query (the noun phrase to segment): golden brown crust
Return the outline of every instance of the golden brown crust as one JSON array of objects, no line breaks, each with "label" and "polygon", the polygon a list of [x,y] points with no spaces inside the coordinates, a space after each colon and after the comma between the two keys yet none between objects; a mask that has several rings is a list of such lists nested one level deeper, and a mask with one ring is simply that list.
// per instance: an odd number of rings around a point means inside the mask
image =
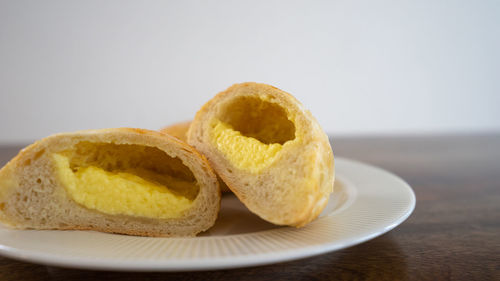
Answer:
[{"label": "golden brown crust", "polygon": [[[0,171],[0,221],[7,225],[17,228],[58,229],[82,229],[133,235],[154,236],[192,236],[211,227],[215,221],[220,207],[220,192],[215,174],[205,157],[192,147],[174,137],[155,131],[131,128],[118,128],[114,129],[89,130],[72,133],[57,134],[38,141],[24,149],[6,165]],[[31,207],[56,212],[57,210],[45,208],[54,202],[56,193],[64,189],[57,184],[53,177],[51,165],[47,160],[50,153],[66,150],[81,141],[123,144],[132,144],[155,147],[165,152],[170,156],[179,158],[193,173],[200,187],[199,193],[189,209],[179,219],[154,219],[134,217],[122,215],[109,215],[84,208],[65,196],[59,203],[75,215],[75,224],[59,224],[48,221],[43,224],[34,224],[35,218],[33,213],[27,213]],[[19,202],[15,197],[16,192],[22,195],[28,196],[28,201],[35,198],[29,198],[35,194],[45,194],[43,199],[45,204],[14,209]],[[32,223],[25,221],[23,217],[28,217]],[[37,173],[30,175],[30,169]],[[38,182],[36,182],[34,177],[38,177]],[[77,223],[79,218],[83,223]],[[20,217],[16,216],[19,212]]]},{"label": "golden brown crust", "polygon": [[[317,217],[326,205],[330,194],[333,190],[334,172],[333,153],[326,135],[310,112],[304,109],[301,103],[291,95],[272,86],[258,83],[249,82],[234,85],[218,94],[204,105],[197,113],[188,132],[188,143],[194,146],[207,156],[212,166],[228,186],[247,207],[262,218],[276,224],[284,225],[303,226]],[[257,97],[262,98],[283,108],[294,125],[296,138],[287,145],[287,151],[283,151],[274,163],[256,175],[237,168],[218,150],[211,140],[209,122],[219,114],[225,115],[225,106],[238,97]]]}]

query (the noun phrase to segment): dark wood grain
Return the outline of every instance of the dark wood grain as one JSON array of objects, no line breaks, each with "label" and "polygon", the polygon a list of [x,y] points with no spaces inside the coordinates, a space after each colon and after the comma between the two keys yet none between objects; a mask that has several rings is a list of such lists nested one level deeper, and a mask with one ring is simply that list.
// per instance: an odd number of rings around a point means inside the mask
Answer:
[{"label": "dark wood grain", "polygon": [[[359,138],[335,138],[333,144],[335,155],[360,160],[385,168],[405,179],[414,189],[417,199],[416,209],[409,219],[397,228],[382,236],[351,248],[302,260],[265,266],[222,271],[171,273],[128,273],[75,270],[31,264],[0,257],[0,280],[83,280],[92,279],[121,280],[253,280],[500,280],[500,135],[479,136],[439,136]],[[2,165],[17,153],[21,146],[0,146],[0,164]]]}]

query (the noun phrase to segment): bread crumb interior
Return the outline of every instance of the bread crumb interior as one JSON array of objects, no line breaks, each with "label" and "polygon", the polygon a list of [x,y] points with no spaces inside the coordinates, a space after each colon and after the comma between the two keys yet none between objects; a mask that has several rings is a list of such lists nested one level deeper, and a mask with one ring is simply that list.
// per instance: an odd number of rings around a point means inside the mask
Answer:
[{"label": "bread crumb interior", "polygon": [[184,165],[180,159],[171,157],[157,148],[137,145],[81,142],[74,149],[52,154],[57,176],[71,198],[87,208],[114,215],[118,214],[154,218],[173,218],[181,216],[183,212],[189,208],[199,192],[199,187],[192,172]]}]

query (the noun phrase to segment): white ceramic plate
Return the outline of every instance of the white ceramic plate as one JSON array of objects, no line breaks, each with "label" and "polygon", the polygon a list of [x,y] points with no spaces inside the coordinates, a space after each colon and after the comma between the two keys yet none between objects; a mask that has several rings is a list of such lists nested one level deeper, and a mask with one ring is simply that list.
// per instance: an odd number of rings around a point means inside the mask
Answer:
[{"label": "white ceramic plate", "polygon": [[0,254],[12,258],[42,264],[76,268],[127,271],[177,271],[208,270],[260,265],[292,260],[321,254],[345,248],[376,237],[392,229],[405,220],[413,211],[415,204],[415,196],[409,185],[395,175],[378,168],[350,160],[337,158],[335,191],[325,209],[319,218],[303,228],[279,227],[266,222],[251,213],[232,195],[223,195],[221,212],[216,224],[212,229],[195,238],[157,238],[139,237],[84,231],[58,231],[12,230],[0,226]]}]

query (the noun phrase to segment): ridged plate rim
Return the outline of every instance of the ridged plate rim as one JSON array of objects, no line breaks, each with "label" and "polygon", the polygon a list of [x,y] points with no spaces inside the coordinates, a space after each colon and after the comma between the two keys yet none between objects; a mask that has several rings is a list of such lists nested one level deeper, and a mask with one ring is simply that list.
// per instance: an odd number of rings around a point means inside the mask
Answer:
[{"label": "ridged plate rim", "polygon": [[57,231],[13,230],[0,226],[0,255],[19,260],[48,265],[82,269],[128,271],[189,271],[225,269],[270,264],[309,257],[342,249],[370,240],[387,232],[403,222],[414,211],[416,199],[413,190],[404,180],[385,170],[365,163],[338,157],[336,161],[336,179],[341,182],[348,199],[332,212],[327,213],[303,228],[284,227],[261,231],[223,236],[202,236],[191,238],[157,238],[126,236],[85,231]]}]

